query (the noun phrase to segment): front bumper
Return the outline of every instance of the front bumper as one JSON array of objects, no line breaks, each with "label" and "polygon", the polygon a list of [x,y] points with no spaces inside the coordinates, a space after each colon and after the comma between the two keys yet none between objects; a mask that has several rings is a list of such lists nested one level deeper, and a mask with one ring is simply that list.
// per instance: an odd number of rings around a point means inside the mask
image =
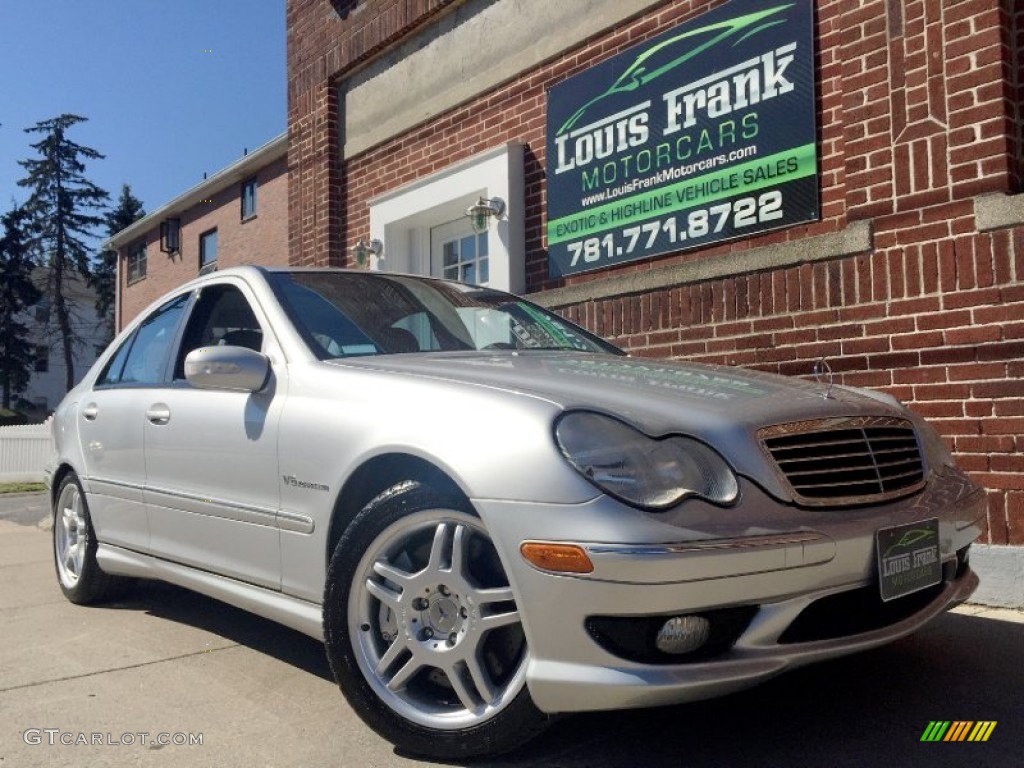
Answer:
[{"label": "front bumper", "polygon": [[[549,713],[651,706],[708,698],[748,687],[793,667],[877,647],[913,632],[940,613],[967,599],[979,583],[975,574],[958,557],[980,533],[978,523],[984,512],[984,494],[958,471],[932,477],[924,491],[911,498],[876,507],[844,510],[804,510],[781,505],[750,483],[743,484],[743,503],[731,510],[690,502],[671,515],[646,514],[603,496],[581,505],[544,505],[488,500],[474,501],[497,546],[515,593],[529,645],[528,685],[537,707]],[[881,528],[938,517],[944,582],[913,604],[913,611],[882,626],[821,639],[793,642],[782,637],[807,608],[818,601],[877,590],[875,531]],[[739,606],[752,606],[753,617],[731,645],[713,657],[684,663],[642,663],[610,651],[586,626],[591,617],[665,617],[705,613]],[[568,542],[583,546],[594,564],[594,572],[583,576],[545,573],[527,564],[518,552],[522,542],[531,540]]]}]

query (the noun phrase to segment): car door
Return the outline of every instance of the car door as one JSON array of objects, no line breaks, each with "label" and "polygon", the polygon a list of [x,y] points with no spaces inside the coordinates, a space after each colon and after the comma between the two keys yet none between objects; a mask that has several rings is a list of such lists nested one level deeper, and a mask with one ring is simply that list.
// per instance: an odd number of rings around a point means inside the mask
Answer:
[{"label": "car door", "polygon": [[98,538],[105,542],[144,552],[149,551],[150,541],[148,520],[144,504],[146,473],[144,454],[145,409],[152,398],[152,390],[164,380],[179,325],[190,295],[186,293],[163,304],[149,315],[129,337],[124,340],[80,402],[77,419],[85,466],[82,475],[87,485],[91,516]]},{"label": "car door", "polygon": [[[280,557],[277,512],[281,500],[277,455],[277,429],[284,394],[278,388],[283,378],[276,369],[262,392],[254,393],[193,388],[184,378],[184,356],[197,347],[224,344],[267,350],[275,344],[251,293],[242,281],[228,279],[203,285],[195,297],[167,385],[150,393],[145,425],[146,498],[153,550],[162,557],[265,587],[280,589]],[[281,354],[271,355],[281,362]]]}]

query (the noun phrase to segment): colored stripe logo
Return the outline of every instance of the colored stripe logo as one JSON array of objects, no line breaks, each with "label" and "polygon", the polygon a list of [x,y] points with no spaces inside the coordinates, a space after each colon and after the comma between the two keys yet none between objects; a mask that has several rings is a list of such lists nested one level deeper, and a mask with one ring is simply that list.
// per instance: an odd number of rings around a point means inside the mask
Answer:
[{"label": "colored stripe logo", "polygon": [[920,739],[923,742],[935,742],[939,741],[956,742],[970,741],[979,742],[988,741],[998,721],[930,721]]}]

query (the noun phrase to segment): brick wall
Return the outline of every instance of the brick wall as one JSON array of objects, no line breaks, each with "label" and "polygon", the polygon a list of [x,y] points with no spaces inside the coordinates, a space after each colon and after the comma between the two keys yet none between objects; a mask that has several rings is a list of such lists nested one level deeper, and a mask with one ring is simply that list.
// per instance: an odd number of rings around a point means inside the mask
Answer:
[{"label": "brick wall", "polygon": [[[864,0],[857,4],[831,0],[816,2],[822,221],[805,226],[552,282],[548,280],[544,229],[545,89],[595,63],[719,4],[702,0],[672,1],[414,130],[347,162],[343,168],[336,143],[337,116],[329,95],[346,68],[413,25],[407,16],[403,27],[385,15],[372,25],[373,11],[397,4],[365,2],[361,17],[344,19],[324,0],[289,1],[289,122],[291,134],[291,258],[293,263],[342,263],[347,232],[367,232],[369,198],[511,139],[527,145],[527,281],[530,292],[583,284],[843,230],[854,222],[870,223],[872,248],[854,256],[561,306],[561,312],[639,355],[741,365],[788,374],[808,374],[815,358],[826,354],[842,383],[877,387],[898,396],[937,425],[965,469],[990,490],[987,541],[1024,545],[1024,225],[980,232],[975,212],[978,195],[1017,192],[1020,185],[1022,92],[1018,72],[1022,0]],[[292,22],[320,21],[313,39]],[[429,16],[446,4],[418,3]]]},{"label": "brick wall", "polygon": [[289,228],[289,258],[294,265],[339,264],[344,249],[342,233],[346,215],[339,202],[344,195],[344,175],[340,166],[337,83],[340,75],[403,37],[409,31],[431,19],[458,0],[287,0],[288,123],[289,139],[289,220],[298,224]]},{"label": "brick wall", "polygon": [[146,278],[128,285],[124,260],[128,249],[122,249],[121,292],[121,328],[154,300],[195,277],[199,269],[199,235],[216,227],[218,231],[218,269],[245,264],[284,265],[288,263],[287,245],[288,217],[287,160],[283,157],[257,171],[257,212],[255,218],[240,221],[240,184],[233,183],[179,214],[181,221],[181,250],[172,255],[160,252],[159,221],[143,236],[147,243],[147,273]]}]

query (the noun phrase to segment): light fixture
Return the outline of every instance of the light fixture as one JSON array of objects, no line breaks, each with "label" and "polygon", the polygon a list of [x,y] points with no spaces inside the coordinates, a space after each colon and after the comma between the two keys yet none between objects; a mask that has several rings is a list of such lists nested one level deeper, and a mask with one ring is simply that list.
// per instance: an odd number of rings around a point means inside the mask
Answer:
[{"label": "light fixture", "polygon": [[179,218],[170,218],[160,222],[160,251],[166,253],[173,253],[180,250],[180,230],[181,224]]},{"label": "light fixture", "polygon": [[383,243],[378,239],[371,239],[368,244],[361,238],[349,249],[352,255],[356,266],[362,269],[370,266],[370,259],[371,255],[381,258],[383,251]]},{"label": "light fixture", "polygon": [[499,198],[487,198],[480,196],[477,202],[466,210],[465,215],[470,218],[474,232],[481,234],[487,231],[490,218],[500,219],[504,215],[506,207],[505,202]]},{"label": "light fixture", "polygon": [[683,654],[690,653],[702,647],[708,640],[710,636],[710,623],[705,617],[694,615],[672,617],[658,630],[655,643],[658,650],[668,654]]}]

